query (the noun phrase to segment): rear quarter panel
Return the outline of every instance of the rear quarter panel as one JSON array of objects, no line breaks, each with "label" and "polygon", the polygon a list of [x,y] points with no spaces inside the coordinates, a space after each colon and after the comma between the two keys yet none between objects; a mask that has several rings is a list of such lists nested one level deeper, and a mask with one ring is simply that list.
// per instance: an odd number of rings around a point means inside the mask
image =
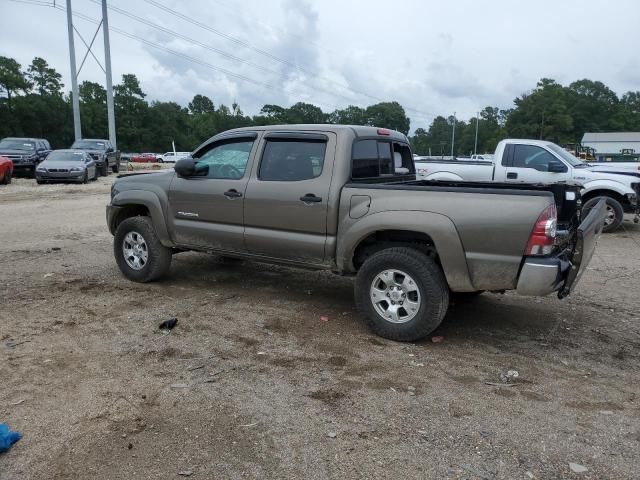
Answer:
[{"label": "rear quarter panel", "polygon": [[[441,260],[443,270],[451,289],[456,291],[512,289],[516,287],[519,268],[531,230],[541,211],[553,202],[553,196],[547,192],[488,193],[487,189],[453,189],[439,188],[409,190],[384,188],[364,188],[348,186],[343,189],[340,207],[340,215],[337,255],[338,268],[353,270],[352,260],[353,252],[361,240],[371,233],[384,230],[404,230],[425,233],[432,238]],[[351,198],[355,195],[370,197],[370,207],[366,214],[358,218],[350,218]]]}]

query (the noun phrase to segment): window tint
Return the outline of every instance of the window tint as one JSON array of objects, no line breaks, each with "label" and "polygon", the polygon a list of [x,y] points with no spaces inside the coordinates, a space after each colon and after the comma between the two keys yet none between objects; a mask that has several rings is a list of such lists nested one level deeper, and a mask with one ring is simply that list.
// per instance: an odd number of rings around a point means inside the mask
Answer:
[{"label": "window tint", "polygon": [[196,166],[196,172],[202,172],[202,175],[209,178],[222,179],[238,179],[243,178],[253,144],[253,140],[247,140],[243,140],[219,144],[199,156]]},{"label": "window tint", "polygon": [[293,140],[267,140],[263,154],[259,171],[259,179],[265,181],[301,181],[316,178],[322,173],[324,162],[326,146],[326,142]]},{"label": "window tint", "polygon": [[526,168],[531,168],[540,171],[548,172],[548,164],[552,161],[556,160],[554,156],[544,149],[540,147],[531,145],[514,145],[513,167]]},{"label": "window tint", "polygon": [[384,175],[407,174],[414,172],[413,167],[413,163],[410,150],[407,146],[386,141],[370,140],[361,140],[354,143],[352,153],[352,178],[367,178],[376,177]]}]

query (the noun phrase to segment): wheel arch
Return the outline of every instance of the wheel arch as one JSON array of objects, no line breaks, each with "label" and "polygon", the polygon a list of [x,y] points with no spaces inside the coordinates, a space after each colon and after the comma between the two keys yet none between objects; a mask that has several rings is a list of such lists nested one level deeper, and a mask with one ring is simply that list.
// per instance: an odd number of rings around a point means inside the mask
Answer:
[{"label": "wheel arch", "polygon": [[142,190],[127,190],[115,196],[112,200],[112,205],[118,207],[118,212],[111,218],[109,226],[110,231],[114,233],[121,222],[128,218],[136,216],[146,216],[150,217],[156,234],[164,246],[170,247],[174,246],[169,234],[160,200],[155,193]]},{"label": "wheel arch", "polygon": [[363,255],[393,246],[410,246],[431,256],[440,266],[451,289],[455,291],[468,291],[477,290],[472,286],[464,249],[458,233],[452,221],[446,216],[432,212],[412,211],[386,211],[368,215],[352,224],[339,234],[336,255],[337,270],[348,273],[355,273],[363,261]]}]

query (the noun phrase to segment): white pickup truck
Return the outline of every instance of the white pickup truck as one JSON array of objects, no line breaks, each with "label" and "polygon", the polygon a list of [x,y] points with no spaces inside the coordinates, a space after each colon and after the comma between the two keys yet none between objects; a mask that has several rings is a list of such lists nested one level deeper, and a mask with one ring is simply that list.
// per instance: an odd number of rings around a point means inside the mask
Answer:
[{"label": "white pickup truck", "polygon": [[551,142],[535,140],[506,139],[500,142],[496,149],[493,160],[486,161],[476,160],[431,160],[420,157],[414,157],[417,178],[423,180],[440,181],[507,182],[537,184],[569,183],[582,185],[583,210],[587,211],[594,207],[602,197],[607,202],[607,216],[603,232],[610,232],[619,228],[623,220],[624,212],[635,213],[634,221],[638,223],[639,213],[640,183],[640,173],[632,171],[621,171],[614,173],[599,171],[575,157],[561,147]]}]

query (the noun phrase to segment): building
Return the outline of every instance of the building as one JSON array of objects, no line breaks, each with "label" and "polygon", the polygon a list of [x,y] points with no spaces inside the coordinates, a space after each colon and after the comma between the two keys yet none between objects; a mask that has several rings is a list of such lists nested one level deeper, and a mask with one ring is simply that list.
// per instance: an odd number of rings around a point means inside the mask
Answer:
[{"label": "building", "polygon": [[640,132],[611,132],[607,133],[585,133],[581,143],[583,147],[589,147],[594,149],[597,161],[623,161],[623,157],[638,157],[640,154]]}]

